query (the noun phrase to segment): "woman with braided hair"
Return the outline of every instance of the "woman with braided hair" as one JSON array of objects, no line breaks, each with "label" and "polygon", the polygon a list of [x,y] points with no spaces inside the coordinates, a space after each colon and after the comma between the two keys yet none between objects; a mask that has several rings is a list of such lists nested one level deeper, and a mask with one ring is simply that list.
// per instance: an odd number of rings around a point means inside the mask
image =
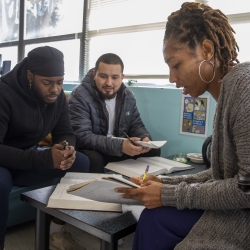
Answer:
[{"label": "woman with braided hair", "polygon": [[140,217],[136,231],[133,250],[168,250],[172,249],[179,250],[199,250],[203,249],[210,250],[226,249],[237,250],[250,249],[250,197],[238,188],[237,181],[241,175],[250,174],[250,86],[250,62],[240,63],[237,59],[238,46],[233,35],[234,31],[228,22],[227,18],[220,10],[216,10],[206,5],[192,2],[182,4],[181,9],[171,14],[167,21],[163,46],[163,56],[170,69],[170,82],[175,83],[177,88],[182,87],[184,96],[188,94],[195,98],[208,91],[217,102],[216,110],[213,127],[213,142],[211,152],[211,168],[198,174],[172,177],[159,178],[155,176],[149,176],[144,182],[139,178],[131,178],[136,183],[141,184],[142,188],[116,188],[117,192],[123,193],[123,197],[139,200],[146,206]]}]

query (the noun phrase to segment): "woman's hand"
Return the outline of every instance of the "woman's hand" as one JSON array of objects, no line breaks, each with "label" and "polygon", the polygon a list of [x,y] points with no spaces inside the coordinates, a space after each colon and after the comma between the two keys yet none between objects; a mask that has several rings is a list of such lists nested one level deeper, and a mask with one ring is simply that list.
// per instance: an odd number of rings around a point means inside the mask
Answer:
[{"label": "woman's hand", "polygon": [[115,191],[119,193],[123,193],[122,197],[128,199],[130,199],[139,200],[146,208],[151,209],[163,206],[163,205],[161,201],[161,192],[163,185],[162,183],[157,182],[149,180],[142,184],[142,187],[138,188],[116,188]]},{"label": "woman's hand", "polygon": [[158,176],[152,175],[150,175],[143,181],[142,177],[131,177],[130,181],[136,184],[141,186],[142,185],[146,183],[146,182],[150,180],[153,181],[157,182],[162,183],[162,179],[157,177]]}]

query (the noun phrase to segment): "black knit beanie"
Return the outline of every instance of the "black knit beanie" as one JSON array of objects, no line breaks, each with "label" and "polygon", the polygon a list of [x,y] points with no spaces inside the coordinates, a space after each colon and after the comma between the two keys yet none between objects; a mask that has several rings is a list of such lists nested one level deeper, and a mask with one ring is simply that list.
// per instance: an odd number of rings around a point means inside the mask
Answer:
[{"label": "black knit beanie", "polygon": [[28,53],[28,59],[27,70],[29,70],[34,74],[42,76],[50,77],[59,76],[63,76],[64,74],[64,57],[62,52],[55,48],[47,46],[43,46],[45,47],[38,47],[34,49]]}]

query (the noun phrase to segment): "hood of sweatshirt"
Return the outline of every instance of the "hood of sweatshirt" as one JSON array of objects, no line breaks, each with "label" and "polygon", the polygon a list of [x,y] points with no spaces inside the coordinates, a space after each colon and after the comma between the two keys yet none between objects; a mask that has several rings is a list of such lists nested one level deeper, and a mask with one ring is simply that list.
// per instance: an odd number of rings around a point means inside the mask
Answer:
[{"label": "hood of sweatshirt", "polygon": [[30,84],[27,77],[27,64],[28,58],[26,57],[11,70],[0,78],[0,83],[8,85],[10,87],[18,93],[31,101],[36,101],[37,103],[38,99],[30,88],[29,85]]}]

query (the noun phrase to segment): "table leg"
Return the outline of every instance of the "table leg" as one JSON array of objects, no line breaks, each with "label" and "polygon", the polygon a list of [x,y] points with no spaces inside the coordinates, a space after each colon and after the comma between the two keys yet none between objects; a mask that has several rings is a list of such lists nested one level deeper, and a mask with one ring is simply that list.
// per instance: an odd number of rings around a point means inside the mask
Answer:
[{"label": "table leg", "polygon": [[50,215],[38,209],[37,208],[36,221],[36,226],[35,245],[35,250],[48,250],[49,248],[49,239],[50,221]]},{"label": "table leg", "polygon": [[114,243],[110,243],[106,241],[102,240],[101,239],[101,243],[100,250],[118,250],[118,241]]}]

